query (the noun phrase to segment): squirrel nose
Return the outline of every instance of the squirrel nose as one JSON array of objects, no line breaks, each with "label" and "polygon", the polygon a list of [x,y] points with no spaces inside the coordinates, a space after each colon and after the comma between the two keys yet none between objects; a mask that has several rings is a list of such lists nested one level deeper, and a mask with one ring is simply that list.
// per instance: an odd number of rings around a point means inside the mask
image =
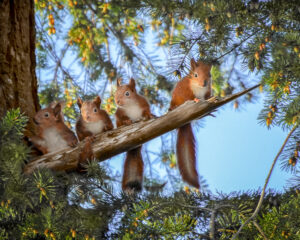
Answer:
[{"label": "squirrel nose", "polygon": [[87,119],[90,119],[90,117],[91,116],[87,115]]},{"label": "squirrel nose", "polygon": [[117,104],[120,104],[120,100],[117,100]]}]

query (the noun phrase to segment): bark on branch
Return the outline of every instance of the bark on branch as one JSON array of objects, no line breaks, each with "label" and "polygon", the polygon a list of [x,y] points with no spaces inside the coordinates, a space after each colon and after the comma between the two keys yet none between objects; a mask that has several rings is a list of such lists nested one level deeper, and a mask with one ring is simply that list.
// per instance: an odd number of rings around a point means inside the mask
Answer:
[{"label": "bark on branch", "polygon": [[[203,117],[212,111],[237,98],[260,86],[256,85],[243,91],[221,99],[219,100],[214,97],[204,102],[199,102],[189,101],[164,115],[158,118],[140,122],[131,125],[118,128],[98,135],[93,145],[94,155],[98,161],[103,161],[116,155],[134,148],[150,140],[175,129],[195,119]],[[84,145],[84,142],[80,142],[76,148],[67,148],[58,152],[47,154],[37,158],[25,166],[24,173],[30,173],[36,169],[45,167],[56,170],[72,171],[76,169],[78,165],[78,157]]]}]

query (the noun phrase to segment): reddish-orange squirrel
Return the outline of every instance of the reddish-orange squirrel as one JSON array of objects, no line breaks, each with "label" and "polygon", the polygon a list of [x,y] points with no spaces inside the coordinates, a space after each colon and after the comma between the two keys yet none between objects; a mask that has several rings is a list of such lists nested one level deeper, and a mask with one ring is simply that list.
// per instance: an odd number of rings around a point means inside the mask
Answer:
[{"label": "reddish-orange squirrel", "polygon": [[[185,101],[192,100],[202,101],[211,97],[211,77],[210,75],[211,65],[205,63],[201,61],[196,62],[192,57],[191,62],[191,68],[189,74],[179,81],[175,87],[172,94],[172,98],[170,106],[170,110],[174,109],[185,102]],[[200,187],[197,170],[196,169],[196,164],[195,139],[190,122],[178,129],[177,144],[176,143],[177,160],[179,169],[182,177],[184,181],[197,188]]]},{"label": "reddish-orange squirrel", "polygon": [[63,120],[61,109],[61,103],[60,102],[56,103],[52,103],[46,108],[39,110],[36,114],[33,120],[37,126],[37,135],[33,136],[29,139],[39,151],[40,151],[44,154],[52,152],[58,151],[69,146],[74,147],[77,145],[78,141],[75,135],[65,124]]},{"label": "reddish-orange squirrel", "polygon": [[93,101],[84,101],[83,102],[81,98],[78,98],[77,103],[80,109],[81,115],[76,124],[76,132],[79,140],[81,141],[86,138],[86,137],[95,135],[99,133],[107,131],[113,129],[113,124],[109,116],[105,110],[100,109],[101,99],[98,95]]},{"label": "reddish-orange squirrel", "polygon": [[[121,79],[117,79],[117,90],[115,96],[115,101],[118,107],[115,114],[116,118],[117,127],[124,125],[129,125],[140,120],[144,120],[149,119],[152,117],[149,104],[145,98],[137,93],[135,87],[135,80],[131,77],[129,84],[125,85],[121,85]],[[136,191],[141,191],[142,187],[143,175],[143,171],[144,165],[141,153],[141,146],[127,152],[124,166],[122,183],[122,187],[123,191],[130,193]]]},{"label": "reddish-orange squirrel", "polygon": [[76,131],[79,141],[83,141],[86,137],[86,145],[81,153],[80,160],[81,162],[92,158],[93,154],[91,146],[91,142],[92,142],[95,135],[99,133],[107,131],[113,129],[113,124],[109,116],[105,110],[100,109],[101,99],[98,95],[93,101],[84,101],[80,98],[77,99],[77,103],[79,107],[81,114],[79,118],[76,123]]}]

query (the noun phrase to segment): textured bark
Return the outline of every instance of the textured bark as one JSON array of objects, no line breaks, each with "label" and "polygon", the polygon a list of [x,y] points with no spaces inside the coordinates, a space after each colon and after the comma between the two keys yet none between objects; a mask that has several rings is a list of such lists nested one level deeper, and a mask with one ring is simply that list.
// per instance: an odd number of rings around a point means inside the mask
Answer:
[{"label": "textured bark", "polygon": [[[150,140],[156,137],[175,129],[188,123],[195,119],[203,117],[212,111],[225,104],[243,95],[259,86],[257,85],[244,91],[219,100],[212,98],[204,102],[199,102],[189,101],[163,116],[159,118],[141,122],[127,126],[122,127],[97,135],[96,139],[92,146],[94,154],[98,161],[102,161],[121,153],[133,149]],[[78,157],[85,143],[81,142],[76,148],[67,148],[58,152],[44,155],[34,160],[27,165],[24,170],[25,173],[30,173],[35,169],[44,167],[56,170],[65,170],[69,171],[77,169],[78,163]]]},{"label": "textured bark", "polygon": [[30,119],[27,129],[31,129],[25,133],[30,136],[34,129],[34,125],[32,122],[32,118],[39,108],[37,90],[37,81],[35,71],[36,64],[35,53],[35,29],[34,6],[33,0],[0,0],[0,100],[0,118],[5,115],[6,111],[12,108],[20,108]]}]

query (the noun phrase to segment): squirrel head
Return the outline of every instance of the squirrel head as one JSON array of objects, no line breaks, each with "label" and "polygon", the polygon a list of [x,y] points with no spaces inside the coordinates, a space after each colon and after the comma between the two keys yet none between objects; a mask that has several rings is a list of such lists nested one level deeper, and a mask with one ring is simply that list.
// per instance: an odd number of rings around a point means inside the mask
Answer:
[{"label": "squirrel head", "polygon": [[57,123],[62,121],[61,114],[61,103],[57,102],[59,103],[54,104],[50,104],[49,107],[42,109],[38,111],[33,119],[36,124],[42,128],[46,128],[48,127],[55,126]]},{"label": "squirrel head", "polygon": [[191,60],[191,67],[189,75],[190,80],[194,83],[201,86],[202,87],[207,87],[211,80],[211,76],[210,72],[212,65],[204,63],[205,62],[200,61],[196,62],[193,57]]},{"label": "squirrel head", "polygon": [[96,122],[100,120],[101,119],[100,106],[101,102],[101,98],[98,96],[92,101],[82,101],[81,97],[77,99],[77,103],[79,107],[81,114],[82,117],[85,122]]},{"label": "squirrel head", "polygon": [[115,94],[115,100],[116,104],[120,107],[125,106],[132,103],[136,101],[136,97],[137,95],[135,87],[135,81],[132,77],[130,80],[129,84],[125,85],[121,85],[121,81],[120,77],[117,81],[117,90]]}]

